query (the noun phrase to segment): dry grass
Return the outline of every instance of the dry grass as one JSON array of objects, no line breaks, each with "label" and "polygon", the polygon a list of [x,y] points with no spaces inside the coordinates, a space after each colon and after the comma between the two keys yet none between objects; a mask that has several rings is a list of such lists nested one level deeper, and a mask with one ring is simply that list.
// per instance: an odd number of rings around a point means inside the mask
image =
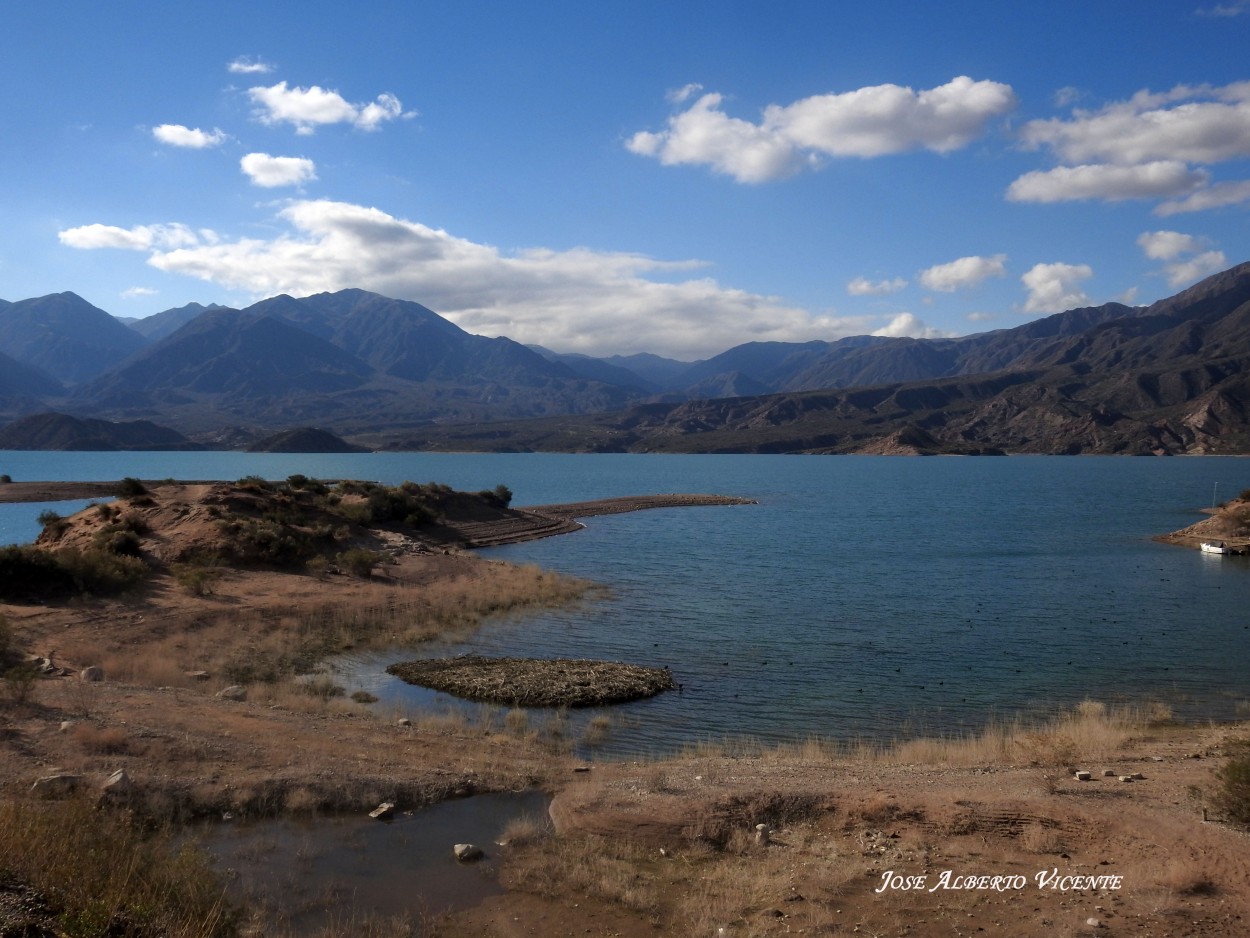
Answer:
[{"label": "dry grass", "polygon": [[89,723],[79,723],[72,728],[73,740],[80,745],[85,752],[98,755],[127,753],[131,748],[131,742],[126,731],[119,727],[100,728]]},{"label": "dry grass", "polygon": [[222,901],[222,889],[202,853],[178,845],[169,831],[144,831],[124,813],[98,809],[83,799],[49,805],[18,801],[0,802],[0,867],[49,898],[62,933],[73,936],[113,934],[161,934],[176,938],[206,938],[236,934],[232,917]]}]

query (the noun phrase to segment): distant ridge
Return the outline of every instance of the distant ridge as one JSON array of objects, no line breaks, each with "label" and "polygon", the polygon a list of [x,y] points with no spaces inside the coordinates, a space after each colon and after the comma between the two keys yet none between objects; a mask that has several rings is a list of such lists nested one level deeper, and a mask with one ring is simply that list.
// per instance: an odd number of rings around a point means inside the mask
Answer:
[{"label": "distant ridge", "polygon": [[316,428],[303,427],[283,431],[253,443],[247,447],[247,452],[286,453],[354,453],[369,452],[366,448],[353,445],[332,433]]},{"label": "distant ridge", "polygon": [[41,413],[22,418],[0,429],[0,450],[110,451],[197,450],[204,449],[173,430],[145,421],[124,422],[118,423],[95,419],[82,419],[60,413]]},{"label": "distant ridge", "polygon": [[834,341],[744,343],[700,362],[683,362],[645,354],[600,359],[523,346],[509,339],[471,335],[421,304],[352,289],[306,297],[276,296],[242,310],[191,304],[150,317],[144,335],[70,292],[0,305],[0,421],[52,410],[108,420],[164,424],[212,445],[246,445],[294,425],[314,427],[376,447],[505,450],[680,452],[849,452],[1250,453],[1250,266],[1242,263],[1146,308],[1111,303],[1068,311],[1007,329],[941,340],[856,335]]}]

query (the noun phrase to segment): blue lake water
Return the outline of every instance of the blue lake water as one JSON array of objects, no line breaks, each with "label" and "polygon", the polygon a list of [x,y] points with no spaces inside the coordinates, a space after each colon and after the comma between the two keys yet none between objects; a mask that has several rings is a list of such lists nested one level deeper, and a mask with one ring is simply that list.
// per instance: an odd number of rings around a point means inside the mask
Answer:
[{"label": "blue lake water", "polygon": [[[1226,719],[1242,714],[1250,692],[1250,563],[1153,543],[1150,538],[1200,519],[1199,509],[1250,486],[1250,462],[1235,458],[1010,457],[1006,458],[377,454],[332,456],[211,453],[82,454],[0,452],[0,469],[17,479],[214,478],[309,476],[445,482],[461,489],[512,487],[517,505],[661,492],[711,492],[755,497],[759,505],[658,510],[592,519],[577,534],[487,551],[485,555],[574,573],[610,586],[610,599],[490,624],[467,645],[425,646],[410,654],[484,653],[607,658],[671,666],[684,690],[614,709],[610,751],[667,749],[683,742],[741,734],[772,740],[946,732],[983,725],[993,715],[1046,712],[1085,699],[1168,702],[1181,717]],[[444,707],[449,698],[409,687],[383,673],[384,665],[408,652],[345,659],[345,679],[390,701]],[[29,539],[42,505],[0,506],[0,541]]]}]

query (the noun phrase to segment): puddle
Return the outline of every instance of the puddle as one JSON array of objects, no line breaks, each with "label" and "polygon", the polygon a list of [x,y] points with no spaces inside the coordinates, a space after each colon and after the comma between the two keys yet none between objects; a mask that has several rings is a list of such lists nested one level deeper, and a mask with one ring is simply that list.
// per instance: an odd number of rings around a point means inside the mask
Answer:
[{"label": "puddle", "polygon": [[[503,891],[497,881],[498,838],[506,825],[518,817],[547,818],[548,797],[541,792],[477,795],[394,815],[393,821],[379,822],[366,815],[216,824],[203,834],[202,845],[227,878],[229,899],[264,909],[270,926],[285,928],[293,934],[310,934],[328,927],[340,928],[369,918],[385,920],[403,918],[419,924],[428,916],[466,908]],[[459,863],[451,853],[454,843],[476,843],[487,856],[477,863]]]}]

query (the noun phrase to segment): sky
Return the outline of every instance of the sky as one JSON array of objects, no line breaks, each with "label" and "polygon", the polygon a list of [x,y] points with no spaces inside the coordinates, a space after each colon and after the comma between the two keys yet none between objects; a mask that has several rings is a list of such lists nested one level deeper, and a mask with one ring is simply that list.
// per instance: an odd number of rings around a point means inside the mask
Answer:
[{"label": "sky", "polygon": [[1046,3],[949,2],[631,2],[278,3],[48,1],[6,7],[0,126],[0,297],[11,301],[70,290],[118,317],[141,317],[196,301],[242,307],[265,297],[360,288],[421,303],[470,331],[592,356],[650,352],[691,361],[747,341],[833,340],[850,335],[953,336],[1012,326],[1065,309],[1114,301],[1143,306],[1250,257],[1250,0],[1052,0]]}]

